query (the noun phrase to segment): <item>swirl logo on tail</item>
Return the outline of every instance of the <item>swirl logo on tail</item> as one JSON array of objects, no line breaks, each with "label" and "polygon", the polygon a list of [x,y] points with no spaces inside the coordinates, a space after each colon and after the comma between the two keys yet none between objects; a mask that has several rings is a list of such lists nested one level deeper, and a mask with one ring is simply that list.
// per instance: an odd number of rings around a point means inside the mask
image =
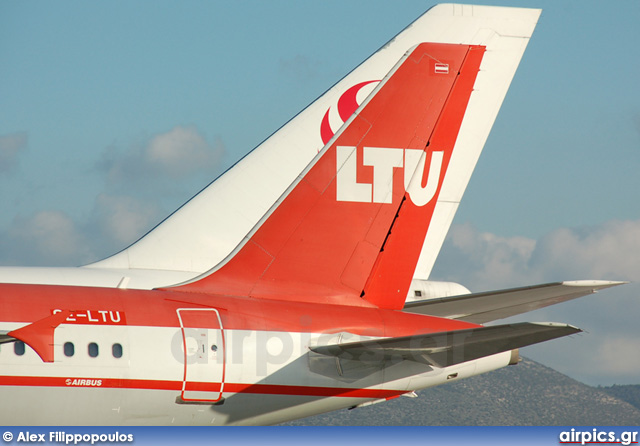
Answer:
[{"label": "swirl logo on tail", "polygon": [[[360,105],[357,98],[358,94],[362,88],[368,85],[380,82],[375,80],[362,82],[351,87],[342,94],[337,103],[337,110],[342,124],[347,121]],[[330,120],[330,116],[331,108],[329,108],[325,114],[321,123],[320,131],[323,144],[327,144],[334,135],[337,130],[332,128]]]}]

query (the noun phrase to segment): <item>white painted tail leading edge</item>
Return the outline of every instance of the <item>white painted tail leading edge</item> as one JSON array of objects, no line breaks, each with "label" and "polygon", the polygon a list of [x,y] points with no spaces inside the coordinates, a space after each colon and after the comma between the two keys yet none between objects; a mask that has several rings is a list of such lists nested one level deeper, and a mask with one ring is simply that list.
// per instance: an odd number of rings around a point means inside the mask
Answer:
[{"label": "white painted tail leading edge", "polygon": [[[529,9],[441,4],[432,8],[404,30],[206,188],[137,242],[114,256],[81,268],[0,268],[0,282],[36,283],[150,289],[185,282],[212,269],[227,257],[254,228],[342,125],[409,49],[423,42],[481,45],[486,49],[458,135],[447,175],[438,198],[431,225],[426,235],[415,273],[417,278],[428,279],[431,270],[484,144],[540,14],[540,10]],[[443,62],[434,68],[442,72],[448,68]]]}]

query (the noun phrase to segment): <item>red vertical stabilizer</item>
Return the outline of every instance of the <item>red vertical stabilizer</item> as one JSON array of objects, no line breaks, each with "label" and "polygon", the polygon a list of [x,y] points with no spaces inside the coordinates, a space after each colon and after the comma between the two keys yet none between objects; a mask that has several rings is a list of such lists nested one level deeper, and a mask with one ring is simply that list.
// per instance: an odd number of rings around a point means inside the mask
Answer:
[{"label": "red vertical stabilizer", "polygon": [[193,282],[179,286],[179,290],[261,298],[396,308],[402,307],[431,218],[482,58],[484,47],[464,45],[422,43],[405,55],[338,132],[300,177],[225,262]]}]

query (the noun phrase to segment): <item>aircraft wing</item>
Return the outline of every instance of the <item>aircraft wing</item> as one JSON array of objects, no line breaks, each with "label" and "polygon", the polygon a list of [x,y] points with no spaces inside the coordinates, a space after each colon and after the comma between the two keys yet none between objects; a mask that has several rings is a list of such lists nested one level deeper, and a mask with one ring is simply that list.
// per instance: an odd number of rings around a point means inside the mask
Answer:
[{"label": "aircraft wing", "polygon": [[402,311],[461,320],[473,323],[481,324],[527,312],[594,293],[600,290],[626,283],[627,282],[601,281],[586,281],[568,281],[495,291],[486,292],[407,303]]},{"label": "aircraft wing", "polygon": [[516,349],[533,344],[581,332],[579,328],[564,324],[546,323],[517,323],[511,324],[467,329],[413,336],[379,339],[366,341],[315,347],[310,348],[313,352],[329,356],[368,363],[399,359],[414,361],[440,367],[445,367],[480,358]]}]

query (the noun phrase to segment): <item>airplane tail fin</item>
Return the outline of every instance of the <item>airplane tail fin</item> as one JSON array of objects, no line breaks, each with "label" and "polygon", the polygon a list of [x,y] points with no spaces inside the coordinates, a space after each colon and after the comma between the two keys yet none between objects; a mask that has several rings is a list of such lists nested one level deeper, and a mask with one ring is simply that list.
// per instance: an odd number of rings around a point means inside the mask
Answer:
[{"label": "airplane tail fin", "polygon": [[[397,259],[403,260],[402,267],[419,278],[427,278],[447,232],[467,183],[538,18],[540,10],[443,4],[435,6],[409,26],[214,182],[132,246],[109,258],[88,266],[93,269],[116,271],[131,278],[127,287],[156,288],[175,284],[175,274],[148,274],[139,280],[142,272],[179,272],[182,277],[201,278],[209,271],[221,269],[247,242],[274,212],[269,211],[291,194],[291,183],[321,187],[304,176],[317,177],[318,165],[325,165],[317,155],[323,149],[332,163],[343,163],[342,169],[327,165],[325,169],[337,176],[340,187],[325,180],[324,186],[334,188],[340,203],[359,203],[371,193],[371,206],[381,205],[380,216],[369,229],[370,233],[350,252],[354,260],[343,262],[340,282],[350,289],[361,288],[371,303],[381,304],[376,295],[387,293],[378,276]],[[413,99],[414,88],[389,82],[387,74],[394,72],[398,60],[424,42],[432,42],[424,54],[430,62],[424,74],[427,80],[452,81],[435,92],[426,93],[420,120],[399,118],[407,114],[402,101]],[[394,85],[398,95],[384,94],[398,109],[395,117],[384,115],[388,122],[383,127],[370,110],[355,120],[352,113],[368,101],[372,104],[385,84]],[[426,235],[399,240],[400,228],[407,224],[403,214],[422,219],[427,208],[430,215]],[[425,202],[414,212],[394,201],[406,189],[414,191],[406,198]],[[393,206],[386,206],[383,183],[393,175]],[[404,262],[402,240],[420,248],[416,267],[414,248]],[[384,232],[384,256],[378,259],[379,246],[377,235]],[[324,267],[315,263],[309,274],[324,277]],[[469,86],[462,86],[466,71],[476,71]],[[329,214],[318,218],[317,225],[337,221]],[[291,279],[305,285],[316,283],[303,276]],[[369,278],[370,260],[375,253],[375,274]],[[448,49],[441,54],[438,45],[463,48],[458,52]],[[391,128],[404,137],[386,140]],[[291,213],[291,225],[298,224],[303,216]],[[269,269],[268,276],[281,266],[278,260]],[[411,169],[423,168],[412,181]],[[379,99],[375,109],[386,113]],[[470,70],[472,59],[481,64]],[[271,259],[275,252],[267,250],[264,254]],[[431,183],[419,184],[420,180],[432,179]],[[394,231],[386,227],[392,220]],[[293,229],[286,225],[283,234]],[[456,70],[465,67],[461,76]],[[366,274],[364,287],[360,283]],[[349,222],[343,220],[345,230]]]},{"label": "airplane tail fin", "polygon": [[485,46],[435,43],[421,43],[407,52],[272,208],[225,262],[196,281],[177,287],[182,290],[275,299],[372,306],[397,309],[402,307],[444,183],[451,178],[451,162],[459,133],[485,53]]},{"label": "airplane tail fin", "polygon": [[[402,309],[412,277],[430,269],[439,249],[533,27],[517,30],[474,29],[474,38],[487,44],[453,43],[417,43],[408,50],[335,134],[323,133],[327,144],[222,263],[194,280],[179,286],[181,290],[274,299],[370,306],[392,309]],[[351,102],[362,84],[358,84],[343,95],[343,102]],[[503,16],[517,10],[499,9]],[[472,7],[470,17],[477,12]]]}]

